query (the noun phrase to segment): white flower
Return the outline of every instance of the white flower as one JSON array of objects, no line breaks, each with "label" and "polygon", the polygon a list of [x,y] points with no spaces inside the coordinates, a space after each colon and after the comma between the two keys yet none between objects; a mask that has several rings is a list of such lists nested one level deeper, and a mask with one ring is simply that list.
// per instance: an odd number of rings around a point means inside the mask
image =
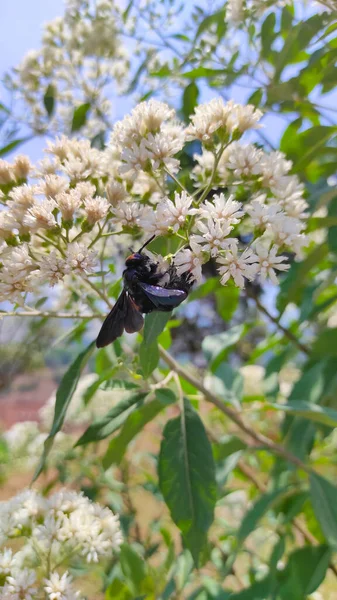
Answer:
[{"label": "white flower", "polygon": [[147,149],[146,141],[143,137],[139,144],[132,142],[129,146],[124,148],[121,153],[121,157],[123,162],[119,169],[120,174],[126,176],[132,180],[134,180],[140,170],[145,170],[150,164],[151,153]]},{"label": "white flower", "polygon": [[112,132],[111,143],[123,147],[127,146],[132,147],[135,142],[138,143],[149,133],[156,133],[164,122],[173,118],[175,114],[174,110],[169,108],[168,104],[152,99],[150,101],[141,103],[132,110],[131,115],[127,115],[124,119],[116,123]]},{"label": "white flower", "polygon": [[15,179],[18,180],[26,179],[27,178],[32,167],[28,156],[24,155],[17,155],[15,158],[13,168]]},{"label": "white flower", "polygon": [[202,270],[203,258],[198,246],[194,247],[192,250],[186,249],[181,250],[175,255],[174,262],[178,275],[180,276],[185,273],[191,273],[196,283],[200,283],[202,279]]},{"label": "white flower", "polygon": [[232,227],[223,221],[213,221],[212,219],[208,219],[206,223],[198,221],[196,225],[203,235],[193,235],[190,239],[190,243],[197,244],[200,246],[200,251],[209,252],[212,257],[216,256],[221,249],[225,249],[232,240],[227,237],[232,229]]},{"label": "white flower", "polygon": [[106,189],[107,198],[112,206],[118,206],[120,202],[124,201],[127,197],[127,193],[125,187],[120,183],[116,181],[110,181],[107,186]]},{"label": "white flower", "polygon": [[235,104],[229,115],[227,119],[227,128],[230,133],[235,133],[233,132],[238,131],[243,134],[246,130],[254,128],[256,129],[262,127],[258,123],[263,115],[262,111],[256,108],[252,105],[245,105]]},{"label": "white flower", "polygon": [[57,254],[56,250],[52,250],[49,254],[41,256],[37,264],[39,267],[39,272],[34,275],[41,280],[42,283],[48,283],[51,288],[61,280],[68,271],[65,260]]},{"label": "white flower", "polygon": [[97,196],[93,198],[87,198],[84,202],[84,212],[86,216],[87,220],[90,225],[94,225],[98,221],[105,218],[110,208],[108,201],[102,197]]},{"label": "white flower", "polygon": [[96,192],[96,187],[88,181],[81,181],[76,184],[76,185],[74,189],[75,191],[79,196],[82,201],[87,198],[89,197],[93,197]]},{"label": "white flower", "polygon": [[20,271],[16,273],[11,270],[13,269],[3,268],[1,272],[0,291],[0,302],[7,300],[14,304],[14,303],[23,304],[23,299],[22,294],[33,291],[33,280],[29,277],[20,274]]},{"label": "white flower", "polygon": [[262,115],[261,111],[257,109],[252,105],[243,105],[237,104],[230,100],[225,104],[221,98],[213,98],[210,102],[197,106],[194,113],[191,117],[192,124],[186,129],[187,140],[198,139],[202,141],[207,141],[211,139],[214,133],[220,129],[232,135],[237,130],[242,133],[248,129],[259,127],[258,122]]},{"label": "white flower", "polygon": [[199,139],[201,141],[206,141],[210,140],[215,132],[221,128],[226,128],[227,118],[234,105],[233,101],[229,101],[226,105],[221,98],[213,98],[211,101],[200,105],[195,108],[194,115],[191,116],[191,123],[186,130],[186,139],[189,140]]},{"label": "white flower", "polygon": [[65,273],[70,273],[74,272],[83,273],[93,272],[95,267],[97,263],[97,252],[89,249],[86,245],[82,243],[75,242],[68,245],[64,261],[65,263]]},{"label": "white flower", "polygon": [[277,276],[274,269],[282,271],[286,271],[290,268],[290,264],[282,264],[288,259],[284,256],[277,256],[278,248],[277,246],[272,246],[270,249],[262,244],[263,243],[257,241],[254,246],[259,262],[260,267],[259,272],[262,281],[266,280],[267,276],[269,276],[272,282],[277,285],[278,281]]},{"label": "white flower", "polygon": [[36,193],[45,195],[47,199],[48,198],[55,199],[56,196],[67,189],[69,185],[68,181],[64,177],[53,174],[50,175],[46,175],[44,179],[39,182],[36,188]]},{"label": "white flower", "polygon": [[74,213],[78,210],[81,204],[81,199],[80,195],[76,189],[71,189],[71,190],[57,194],[56,199],[56,204],[60,211],[61,211],[62,217],[64,221],[70,221],[74,218]]},{"label": "white flower", "polygon": [[278,246],[286,245],[291,249],[300,257],[302,256],[302,250],[308,243],[306,236],[301,234],[304,224],[300,221],[301,220],[286,216],[281,220],[277,220],[269,225],[269,229],[273,236],[274,243]]},{"label": "white flower", "polygon": [[35,191],[35,187],[27,184],[23,184],[22,186],[18,186],[12,189],[9,194],[10,201],[8,202],[8,206],[15,212],[23,213],[35,204],[35,199],[34,195]]},{"label": "white flower", "polygon": [[222,285],[226,284],[230,277],[232,277],[236,285],[242,289],[244,286],[244,279],[253,280],[256,275],[258,267],[256,263],[258,258],[251,248],[247,248],[239,255],[237,244],[231,244],[230,249],[228,249],[225,255],[217,258],[218,263],[222,265],[218,270],[221,276],[220,281]]},{"label": "white flower", "polygon": [[71,586],[72,578],[67,571],[61,576],[56,572],[52,572],[49,578],[45,580],[45,585],[44,589],[48,595],[49,600],[68,600],[70,593],[72,596],[73,592]]},{"label": "white flower", "polygon": [[265,153],[263,155],[260,162],[260,171],[263,185],[266,187],[279,187],[281,178],[282,178],[288,173],[292,166],[292,162],[285,159],[285,155],[281,152],[275,151],[269,154]]},{"label": "white flower", "polygon": [[269,205],[266,202],[267,198],[266,194],[261,194],[253,199],[251,203],[246,206],[246,213],[250,216],[252,221],[255,226],[259,228],[264,230],[267,226],[278,221],[279,221],[281,224],[285,216],[278,203]]},{"label": "white flower", "polygon": [[226,168],[233,172],[234,176],[238,178],[259,174],[261,170],[260,163],[263,156],[263,151],[259,150],[252,144],[243,145],[239,142],[232,142],[225,151],[223,157],[223,162]]},{"label": "white flower", "polygon": [[235,25],[239,25],[242,21],[244,15],[243,6],[243,0],[228,0],[226,7],[226,20],[230,23]]},{"label": "white flower", "polygon": [[0,158],[0,185],[5,185],[12,182],[14,179],[14,173],[12,165],[6,161]]},{"label": "white flower", "polygon": [[[173,227],[173,230],[176,231],[185,224],[186,219],[188,215],[192,214],[190,209],[193,199],[184,190],[180,194],[175,191],[174,202],[166,198],[163,202],[163,210],[164,214],[163,216],[165,219],[165,213],[167,213],[167,218],[166,222],[169,226]],[[157,206],[157,211],[159,208],[159,203]]]},{"label": "white flower", "polygon": [[140,219],[144,211],[144,207],[138,203],[130,203],[123,201],[113,208],[113,217],[111,220],[111,222],[117,225],[125,226],[129,227],[133,227],[137,226]]},{"label": "white flower", "polygon": [[10,271],[13,279],[17,280],[21,280],[29,275],[34,267],[33,262],[29,254],[27,244],[23,244],[23,245],[15,247],[10,247],[6,249],[3,253],[1,257],[1,261],[4,267]]},{"label": "white flower", "polygon": [[54,228],[57,224],[53,211],[56,206],[54,200],[45,200],[40,203],[36,202],[27,212],[23,219],[23,225],[28,228],[32,231],[35,231],[41,228],[46,229],[50,229]]},{"label": "white flower", "polygon": [[206,200],[196,212],[203,218],[226,221],[228,225],[235,225],[239,223],[245,212],[241,210],[242,204],[234,200],[234,196],[230,195],[227,200],[222,192],[220,195],[214,195],[211,201]]},{"label": "white flower", "polygon": [[14,565],[15,565],[15,561],[13,559],[13,554],[12,549],[10,549],[4,548],[0,553],[0,574],[2,573],[6,575],[8,575],[11,571]]},{"label": "white flower", "polygon": [[1,211],[0,214],[0,241],[1,239],[5,240],[9,238],[13,235],[13,229],[17,228],[17,223],[15,218],[13,214],[9,211]]},{"label": "white flower", "polygon": [[36,587],[33,586],[36,581],[36,575],[33,570],[24,568],[15,570],[12,575],[7,577],[6,583],[3,589],[4,595],[6,599],[6,594],[8,594],[8,597],[14,599],[34,600],[36,592]]}]

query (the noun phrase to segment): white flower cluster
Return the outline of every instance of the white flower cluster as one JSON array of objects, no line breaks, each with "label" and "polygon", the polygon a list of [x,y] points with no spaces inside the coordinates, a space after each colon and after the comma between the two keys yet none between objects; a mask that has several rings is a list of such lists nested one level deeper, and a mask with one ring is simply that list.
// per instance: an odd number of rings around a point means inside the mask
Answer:
[{"label": "white flower cluster", "polygon": [[118,171],[128,179],[135,180],[139,171],[154,172],[159,169],[164,169],[174,173],[179,170],[179,161],[174,157],[183,147],[185,140],[184,128],[174,121],[175,111],[169,108],[167,104],[154,100],[140,104],[132,111],[131,115],[126,117],[115,125],[110,142],[119,151],[122,164]]},{"label": "white flower cluster", "polygon": [[88,562],[97,562],[117,551],[122,541],[118,517],[109,509],[91,501],[83,495],[76,492],[63,489],[46,498],[34,490],[28,489],[7,501],[0,503],[0,545],[9,544],[16,539],[16,549],[20,539],[24,543],[15,553],[9,548],[4,547],[0,552],[0,597],[4,598],[33,600],[41,595],[51,600],[73,600],[80,597],[80,593],[73,590],[70,577],[66,571],[60,576],[59,567],[66,564],[75,553]]},{"label": "white flower cluster", "polygon": [[[17,471],[32,469],[36,467],[41,457],[44,443],[47,437],[47,433],[41,429],[40,423],[33,421],[23,421],[14,424],[0,436],[0,440],[3,440],[8,450],[9,457],[8,462],[8,468]],[[51,464],[57,463],[64,454],[66,452],[72,448],[74,441],[72,435],[59,432],[55,435],[55,440],[49,458]]]},{"label": "white flower cluster", "polygon": [[[289,174],[293,164],[279,151],[268,153],[252,144],[242,143],[241,138],[246,130],[258,127],[261,112],[250,105],[244,106],[217,98],[197,107],[189,125],[185,129],[177,120],[175,111],[166,104],[153,100],[141,103],[113,128],[110,146],[104,152],[91,147],[89,142],[62,137],[49,145],[47,151],[50,156],[35,169],[22,157],[12,165],[2,160],[0,167],[0,200],[4,207],[0,214],[0,299],[23,305],[27,303],[27,294],[35,291],[43,284],[72,286],[76,277],[87,290],[98,267],[104,274],[104,261],[110,256],[108,242],[113,239],[108,236],[126,233],[138,238],[142,236],[177,236],[181,241],[174,259],[179,276],[189,271],[198,282],[201,278],[201,265],[212,257],[218,260],[222,284],[232,277],[237,286],[243,287],[245,279],[270,277],[276,284],[275,269],[282,271],[288,269],[281,251],[291,252],[300,259],[308,240],[304,234],[307,204],[303,197],[303,187],[296,176]],[[195,139],[201,141],[202,153],[195,156],[196,165],[189,176],[184,173],[184,187],[180,183],[180,163],[177,156],[187,141]],[[220,187],[227,189],[226,195],[213,193]],[[36,184],[30,181],[35,176]]]},{"label": "white flower cluster", "polygon": [[231,24],[235,26],[241,25],[244,20],[245,14],[260,16],[266,11],[271,8],[282,7],[288,4],[290,4],[291,0],[228,0],[226,6],[226,20]]},{"label": "white flower cluster", "polygon": [[[90,107],[84,132],[90,138],[106,130],[106,120],[110,119],[111,103],[107,96],[107,86],[114,81],[119,85],[123,83],[129,69],[129,63],[125,49],[116,31],[116,9],[114,0],[104,0],[104,2],[93,2],[82,0],[78,2],[67,2],[64,15],[44,25],[41,50],[33,50],[27,53],[21,63],[8,78],[8,85],[23,102],[25,110],[25,117],[34,131],[40,134],[46,130],[70,132],[75,107],[88,103]],[[48,101],[50,107],[48,116]]]}]

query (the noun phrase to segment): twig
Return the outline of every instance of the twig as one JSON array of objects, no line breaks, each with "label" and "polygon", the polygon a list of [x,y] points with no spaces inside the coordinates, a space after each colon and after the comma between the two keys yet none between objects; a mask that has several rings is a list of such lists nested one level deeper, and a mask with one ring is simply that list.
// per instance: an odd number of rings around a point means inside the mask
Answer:
[{"label": "twig", "polygon": [[275,324],[280,331],[282,331],[285,336],[297,346],[299,350],[300,350],[308,356],[310,356],[310,351],[304,344],[300,342],[294,334],[288,329],[280,324],[279,318],[275,317],[263,306],[258,298],[254,296],[248,296],[253,298],[258,309],[267,316],[269,320]]},{"label": "twig", "polygon": [[208,390],[195,376],[191,374],[177,363],[173,357],[161,346],[159,346],[160,354],[162,358],[171,369],[196,388],[203,394],[206,400],[216,406],[222,412],[233,422],[237,425],[239,429],[255,442],[259,446],[264,446],[274,453],[293,464],[298,468],[309,474],[313,472],[313,470],[293,454],[281,445],[274,442],[262,434],[254,431],[244,421],[239,412],[225,404],[224,401]]},{"label": "twig", "polygon": [[0,318],[5,317],[46,317],[50,318],[73,319],[102,319],[104,315],[100,313],[92,314],[75,314],[58,312],[38,311],[33,311],[27,311],[15,312],[17,311],[1,312],[0,310]]}]

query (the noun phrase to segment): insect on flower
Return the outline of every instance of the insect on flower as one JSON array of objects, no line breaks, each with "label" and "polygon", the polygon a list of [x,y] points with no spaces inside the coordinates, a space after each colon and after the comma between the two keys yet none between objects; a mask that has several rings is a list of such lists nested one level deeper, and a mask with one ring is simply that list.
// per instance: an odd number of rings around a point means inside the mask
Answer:
[{"label": "insect on flower", "polygon": [[154,262],[149,256],[143,253],[143,249],[156,237],[152,236],[138,251],[133,253],[125,261],[126,268],[123,272],[124,287],[112,310],[105,319],[96,341],[96,346],[100,348],[110,344],[123,334],[124,329],[128,334],[140,331],[144,323],[142,313],[146,314],[155,311],[169,312],[182,303],[187,297],[190,289],[195,280],[189,271],[179,276],[173,263],[165,273],[161,272],[158,263]]}]

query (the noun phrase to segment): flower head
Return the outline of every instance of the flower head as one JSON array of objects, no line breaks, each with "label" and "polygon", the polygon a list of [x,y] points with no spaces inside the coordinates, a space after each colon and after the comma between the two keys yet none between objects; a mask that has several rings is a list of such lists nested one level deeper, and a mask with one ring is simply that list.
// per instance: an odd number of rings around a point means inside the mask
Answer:
[{"label": "flower head", "polygon": [[258,258],[251,248],[247,248],[241,253],[239,253],[238,248],[236,244],[232,244],[224,256],[219,256],[217,262],[221,265],[218,270],[221,276],[220,281],[222,285],[226,284],[230,277],[232,277],[236,285],[242,289],[244,286],[244,279],[253,280],[256,275],[258,267],[256,263],[257,263]]}]

